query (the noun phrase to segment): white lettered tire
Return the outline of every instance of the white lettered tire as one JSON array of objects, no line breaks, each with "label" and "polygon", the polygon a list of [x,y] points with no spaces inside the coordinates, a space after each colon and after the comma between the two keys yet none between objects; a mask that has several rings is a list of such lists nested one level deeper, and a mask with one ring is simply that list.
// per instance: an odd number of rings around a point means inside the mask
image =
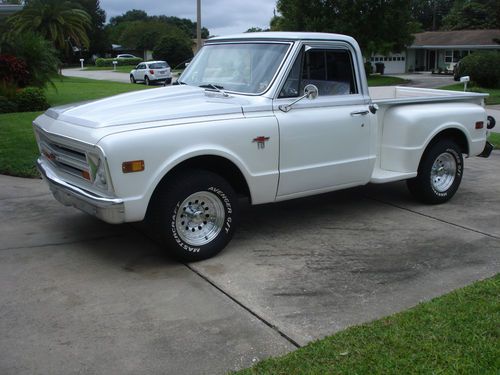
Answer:
[{"label": "white lettered tire", "polygon": [[217,254],[228,244],[232,237],[238,221],[238,204],[236,194],[230,184],[222,177],[209,171],[192,169],[174,176],[163,183],[155,194],[150,209],[150,216],[149,220],[153,230],[153,235],[177,258],[183,261],[197,261],[209,258]]}]

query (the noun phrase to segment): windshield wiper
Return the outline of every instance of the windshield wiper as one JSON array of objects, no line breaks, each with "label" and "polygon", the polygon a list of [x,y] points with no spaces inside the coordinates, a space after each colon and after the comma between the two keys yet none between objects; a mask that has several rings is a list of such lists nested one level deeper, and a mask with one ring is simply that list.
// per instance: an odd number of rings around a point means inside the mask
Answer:
[{"label": "windshield wiper", "polygon": [[206,84],[203,84],[198,87],[203,88],[211,88],[217,91],[223,90],[224,88],[223,86],[210,83]]},{"label": "windshield wiper", "polygon": [[218,92],[224,94],[222,95],[226,97],[229,96],[223,89],[225,88],[223,86],[210,83],[207,84],[203,84],[198,86],[201,88],[205,88],[212,89]]}]

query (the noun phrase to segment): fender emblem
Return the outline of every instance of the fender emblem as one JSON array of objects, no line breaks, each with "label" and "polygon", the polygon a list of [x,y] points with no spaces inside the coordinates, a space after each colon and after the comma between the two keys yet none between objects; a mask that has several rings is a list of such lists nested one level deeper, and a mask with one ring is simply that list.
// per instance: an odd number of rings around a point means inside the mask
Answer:
[{"label": "fender emblem", "polygon": [[261,136],[257,136],[259,137],[254,138],[252,142],[253,143],[257,143],[258,149],[264,149],[265,147],[265,142],[269,141],[270,137]]}]

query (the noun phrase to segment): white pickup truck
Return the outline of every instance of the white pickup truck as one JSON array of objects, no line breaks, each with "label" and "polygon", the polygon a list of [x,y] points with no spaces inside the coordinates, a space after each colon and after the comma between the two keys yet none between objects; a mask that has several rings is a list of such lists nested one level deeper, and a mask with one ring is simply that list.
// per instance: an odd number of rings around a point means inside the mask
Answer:
[{"label": "white pickup truck", "polygon": [[238,199],[245,196],[253,204],[275,202],[367,184],[407,180],[409,189],[418,200],[433,204],[446,202],[456,193],[463,175],[463,156],[489,156],[492,146],[486,142],[487,128],[494,126],[494,119],[486,117],[483,94],[402,87],[368,89],[362,54],[356,41],[348,36],[318,33],[250,33],[210,39],[173,86],[124,94],[96,101],[52,108],[33,122],[41,155],[36,163],[58,201],[71,205],[110,223],[146,221],[157,238],[177,257],[189,261],[207,258],[221,251],[230,240],[238,224]]}]

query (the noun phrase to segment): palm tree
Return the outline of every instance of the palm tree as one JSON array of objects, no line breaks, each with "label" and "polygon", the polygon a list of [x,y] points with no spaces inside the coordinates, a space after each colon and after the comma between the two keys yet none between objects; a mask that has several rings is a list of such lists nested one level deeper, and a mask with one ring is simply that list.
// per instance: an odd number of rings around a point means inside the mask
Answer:
[{"label": "palm tree", "polygon": [[12,31],[16,33],[22,33],[28,31],[38,33],[46,39],[53,42],[54,46],[61,52],[67,52],[72,45],[88,47],[89,41],[87,31],[91,26],[91,18],[89,14],[70,1],[64,0],[31,0],[23,10],[10,17],[8,21],[12,27]]}]

